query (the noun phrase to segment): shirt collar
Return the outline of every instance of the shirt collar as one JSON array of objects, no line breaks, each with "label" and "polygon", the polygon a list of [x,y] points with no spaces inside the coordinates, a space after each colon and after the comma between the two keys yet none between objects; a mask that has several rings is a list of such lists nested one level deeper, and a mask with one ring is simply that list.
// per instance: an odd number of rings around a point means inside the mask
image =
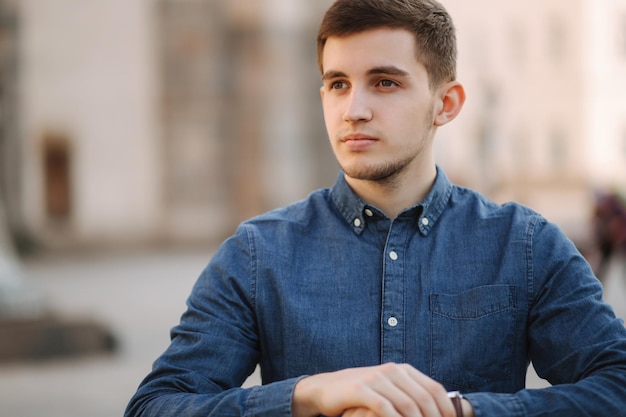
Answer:
[{"label": "shirt collar", "polygon": [[[444,210],[452,192],[453,186],[441,168],[437,166],[437,173],[435,181],[431,189],[425,199],[415,206],[403,211],[400,216],[404,216],[411,215],[416,217],[417,221],[417,226],[423,236],[427,235],[437,221]],[[372,213],[377,213],[382,214],[379,210],[360,199],[351,189],[345,179],[343,171],[341,171],[338,176],[336,181],[331,190],[331,199],[339,212],[356,234],[361,234],[365,228],[365,223]]]}]

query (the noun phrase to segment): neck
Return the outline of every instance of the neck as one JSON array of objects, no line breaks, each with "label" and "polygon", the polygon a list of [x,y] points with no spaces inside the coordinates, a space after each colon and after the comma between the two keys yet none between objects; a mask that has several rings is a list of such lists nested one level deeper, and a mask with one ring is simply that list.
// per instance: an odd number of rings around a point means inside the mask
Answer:
[{"label": "neck", "polygon": [[394,219],[404,210],[417,204],[427,196],[436,178],[436,169],[434,163],[423,168],[417,172],[413,171],[403,172],[391,178],[381,181],[373,181],[356,179],[345,176],[347,182],[355,193],[364,201],[383,211],[388,218]]}]

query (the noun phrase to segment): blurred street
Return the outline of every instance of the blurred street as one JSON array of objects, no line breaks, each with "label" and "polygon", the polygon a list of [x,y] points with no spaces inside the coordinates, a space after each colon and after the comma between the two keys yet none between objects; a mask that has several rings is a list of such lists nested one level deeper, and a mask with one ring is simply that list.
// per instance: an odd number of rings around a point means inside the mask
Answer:
[{"label": "blurred street", "polygon": [[[57,314],[69,317],[91,318],[109,325],[121,344],[115,354],[72,359],[56,360],[37,363],[0,365],[0,404],[2,417],[110,417],[121,416],[127,402],[153,361],[168,344],[168,330],[176,324],[184,308],[185,300],[195,280],[211,256],[211,249],[160,250],[98,255],[92,253],[30,259],[23,264],[27,279],[44,291]],[[616,261],[611,268],[612,273],[605,287],[607,300],[614,305],[619,316],[626,317],[626,280],[619,277],[618,266]],[[530,371],[529,386],[538,387],[546,385]],[[255,375],[249,383],[255,383],[259,377]]]}]

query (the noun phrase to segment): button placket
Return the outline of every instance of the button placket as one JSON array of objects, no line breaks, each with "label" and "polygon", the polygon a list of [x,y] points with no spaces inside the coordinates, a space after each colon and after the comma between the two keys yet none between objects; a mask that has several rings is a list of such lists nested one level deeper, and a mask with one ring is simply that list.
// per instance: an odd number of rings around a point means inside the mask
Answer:
[{"label": "button placket", "polygon": [[412,232],[407,226],[408,221],[393,220],[388,231],[387,240],[384,250],[383,269],[383,294],[381,315],[382,321],[382,329],[381,350],[383,362],[405,362],[404,342],[405,334],[405,326],[403,322],[404,313],[404,302],[405,272],[404,246],[407,242],[406,234]]}]

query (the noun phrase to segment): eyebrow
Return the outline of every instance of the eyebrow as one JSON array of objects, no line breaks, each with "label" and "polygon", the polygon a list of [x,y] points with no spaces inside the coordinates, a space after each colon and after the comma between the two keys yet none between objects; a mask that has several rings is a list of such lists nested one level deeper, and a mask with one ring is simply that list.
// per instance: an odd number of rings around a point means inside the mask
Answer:
[{"label": "eyebrow", "polygon": [[[367,71],[367,75],[390,75],[398,77],[405,77],[409,75],[409,73],[395,66],[381,66],[375,67]],[[322,81],[328,80],[330,79],[347,77],[347,74],[340,71],[331,70],[324,73],[322,77]]]},{"label": "eyebrow", "polygon": [[335,71],[331,70],[326,72],[322,75],[322,81],[338,78],[344,78],[348,76],[344,73],[340,71]]},{"label": "eyebrow", "polygon": [[378,67],[374,67],[367,72],[368,75],[376,75],[380,74],[385,75],[389,75],[405,77],[409,75],[409,73],[397,67],[393,66],[382,66]]}]

